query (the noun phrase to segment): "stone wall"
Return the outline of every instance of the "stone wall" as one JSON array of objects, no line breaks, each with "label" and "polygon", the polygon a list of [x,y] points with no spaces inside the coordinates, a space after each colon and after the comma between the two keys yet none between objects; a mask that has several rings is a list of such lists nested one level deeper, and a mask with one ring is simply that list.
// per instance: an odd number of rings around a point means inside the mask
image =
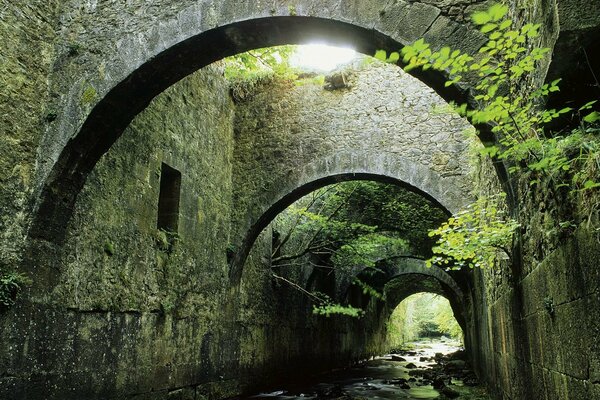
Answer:
[{"label": "stone wall", "polygon": [[0,6],[0,37],[4,38],[0,55],[0,151],[0,263],[14,269],[21,261],[28,220],[28,210],[33,201],[37,146],[47,126],[58,115],[49,107],[50,93],[48,78],[52,71],[55,56],[53,47],[58,21],[58,1],[15,1]]},{"label": "stone wall", "polygon": [[[600,317],[600,306],[598,294],[598,263],[600,259],[597,210],[582,217],[580,206],[566,195],[567,189],[551,189],[550,184],[531,189],[528,179],[522,178],[519,219],[522,224],[514,251],[512,265],[507,262],[497,269],[475,274],[471,291],[472,317],[474,363],[499,399],[600,399],[598,372],[598,321]],[[597,199],[597,193],[585,195]],[[559,222],[571,221],[561,227]]]},{"label": "stone wall", "polygon": [[[162,94],[127,130],[122,138],[94,169],[80,195],[67,231],[65,243],[52,263],[52,280],[33,274],[36,283],[18,306],[2,316],[2,337],[7,345],[2,348],[0,397],[8,399],[39,398],[108,398],[156,391],[155,398],[164,398],[167,391],[216,380],[214,371],[237,361],[228,347],[223,348],[222,324],[231,319],[224,308],[227,284],[226,248],[229,238],[229,221],[231,206],[231,169],[233,109],[226,84],[218,71],[212,68],[192,76]],[[170,238],[156,228],[162,162],[182,172],[178,236]]]},{"label": "stone wall", "polygon": [[480,375],[486,379],[498,399],[600,399],[600,388],[598,376],[598,322],[600,315],[600,301],[597,288],[598,277],[597,264],[600,259],[596,233],[581,227],[576,233],[529,272],[522,275],[513,283],[506,282],[502,283],[487,274],[477,282],[474,294],[476,322],[473,326],[477,342],[473,347],[476,351],[475,359]]}]

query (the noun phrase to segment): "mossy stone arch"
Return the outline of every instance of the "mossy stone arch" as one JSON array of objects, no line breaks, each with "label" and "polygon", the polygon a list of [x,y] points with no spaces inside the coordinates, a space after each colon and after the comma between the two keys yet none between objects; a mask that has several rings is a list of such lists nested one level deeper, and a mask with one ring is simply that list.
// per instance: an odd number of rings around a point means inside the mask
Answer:
[{"label": "mossy stone arch", "polygon": [[[245,235],[236,247],[236,253],[231,262],[230,282],[234,287],[240,283],[245,262],[255,241],[259,235],[273,220],[276,216],[296,201],[313,191],[328,185],[344,181],[359,180],[368,180],[399,185],[425,197],[449,215],[456,213],[470,202],[471,198],[464,185],[457,184],[456,177],[448,177],[410,159],[393,154],[363,152],[365,153],[348,152],[337,154],[309,163],[292,175],[285,175],[280,179],[275,179],[257,201],[257,205],[252,208],[247,220],[251,222],[244,231]],[[459,178],[464,182],[470,179],[466,175]]]},{"label": "mossy stone arch", "polygon": [[[366,54],[372,54],[378,49],[394,51],[422,36],[436,44],[448,44],[474,51],[483,43],[480,34],[444,17],[438,8],[430,5],[400,1],[316,0],[300,0],[291,5],[287,2],[218,0],[174,2],[165,0],[163,6],[140,12],[125,8],[138,7],[137,3],[99,6],[89,5],[87,15],[79,16],[86,29],[80,31],[78,39],[95,44],[96,51],[84,57],[75,55],[70,62],[77,70],[58,67],[53,79],[64,91],[58,117],[45,136],[39,151],[39,167],[37,171],[37,200],[29,237],[60,245],[76,198],[88,175],[102,155],[112,146],[135,116],[145,108],[154,97],[179,80],[202,67],[227,56],[260,47],[300,43],[320,38],[330,44],[349,45]],[[464,101],[467,97],[467,89],[444,86],[445,78],[442,73],[413,71],[414,75],[434,89],[446,100]],[[95,95],[82,97],[82,93],[91,93],[90,87]],[[114,24],[126,17],[122,24]]]}]

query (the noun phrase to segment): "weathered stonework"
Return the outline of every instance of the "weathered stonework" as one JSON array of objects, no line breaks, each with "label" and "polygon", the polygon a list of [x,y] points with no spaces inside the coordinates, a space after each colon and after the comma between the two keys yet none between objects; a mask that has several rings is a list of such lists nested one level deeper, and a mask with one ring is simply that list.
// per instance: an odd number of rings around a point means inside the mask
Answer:
[{"label": "weathered stonework", "polygon": [[[424,85],[394,66],[375,63],[365,66],[357,66],[344,71],[349,88],[336,90],[309,83],[297,85],[290,81],[274,81],[258,87],[237,107],[235,130],[234,201],[237,214],[232,223],[239,239],[234,237],[236,247],[241,252],[247,251],[258,233],[281,211],[306,193],[301,188],[309,191],[330,182],[327,178],[335,177],[339,180],[362,178],[394,180],[430,197],[452,214],[469,204],[472,181],[470,175],[469,152],[476,143],[468,135],[471,127],[466,121],[450,111],[445,102]],[[237,262],[243,264],[243,256]]]},{"label": "weathered stonework", "polygon": [[[355,110],[356,103],[378,106],[382,98],[391,104],[404,97],[360,76],[354,88],[326,93],[315,87],[271,87],[272,94],[284,102],[254,126],[265,137],[234,137],[234,109],[217,69],[197,74],[166,91],[149,106],[151,99],[209,62],[246,49],[325,37],[333,43],[349,43],[368,55],[378,48],[393,50],[421,36],[434,43],[476,51],[484,39],[465,21],[465,15],[483,2],[445,1],[364,1],[342,0],[282,2],[189,0],[106,2],[60,1],[23,1],[0,7],[0,80],[0,263],[31,274],[34,282],[13,308],[0,315],[0,399],[72,398],[197,399],[228,397],[253,384],[312,365],[338,366],[380,351],[385,322],[376,303],[365,304],[370,311],[364,321],[318,320],[311,316],[306,300],[272,284],[264,258],[270,247],[268,232],[256,239],[243,270],[239,269],[240,286],[230,284],[227,253],[282,195],[320,178],[360,173],[397,178],[443,176],[454,159],[439,152],[434,137],[415,146],[401,121],[394,120],[402,108]],[[526,226],[517,263],[513,268],[451,275],[465,296],[464,306],[468,343],[480,375],[503,399],[600,399],[598,368],[598,233],[580,226],[572,236],[545,235],[555,216],[549,210],[562,199],[527,198],[520,188],[523,221]],[[513,18],[544,23],[542,45],[556,46],[550,74],[589,71],[582,55],[571,69],[573,43],[582,45],[596,66],[595,42],[600,24],[594,3],[541,1],[512,3]],[[171,247],[155,228],[160,163],[164,162],[182,171],[181,240]],[[412,290],[441,290],[439,280],[410,275],[392,283],[398,298]],[[466,186],[427,188],[422,179],[408,182],[454,211],[462,201],[449,199]],[[418,76],[447,99],[464,99],[466,92],[443,87],[443,75],[423,74]],[[249,145],[275,139],[280,146],[266,154]],[[286,113],[300,115],[312,131],[303,131]],[[238,121],[243,121],[252,102],[239,105]],[[390,69],[379,71],[394,80],[404,81]],[[307,112],[313,105],[329,111],[322,115]],[[401,166],[420,165],[417,176]],[[424,128],[428,123],[418,116],[410,121]],[[425,102],[415,101],[403,107],[425,107]],[[233,193],[233,182],[249,190]],[[284,149],[304,152],[293,158]],[[344,106],[342,113],[331,106],[336,102]],[[545,66],[535,77],[544,80]],[[255,104],[269,104],[258,97]],[[425,132],[412,140],[424,140]]]},{"label": "weathered stonework", "polygon": [[[53,279],[46,279],[34,269],[35,285],[27,295],[28,301],[16,308],[12,317],[3,319],[2,336],[10,347],[2,349],[2,374],[13,378],[1,378],[0,397],[8,399],[35,398],[108,398],[158,390],[157,398],[178,387],[193,387],[214,379],[210,371],[235,361],[227,349],[219,349],[223,340],[217,328],[219,319],[229,320],[222,311],[227,284],[226,244],[229,240],[229,217],[231,206],[231,169],[233,109],[227,86],[218,69],[211,68],[186,79],[161,95],[131,125],[121,139],[97,165],[81,193],[58,259],[45,263]],[[162,162],[180,170],[182,177],[178,236],[172,245],[157,228],[157,212]],[[43,380],[34,377],[37,373],[46,374]]]},{"label": "weathered stonework", "polygon": [[36,148],[49,121],[57,117],[56,111],[51,109],[48,78],[51,74],[54,57],[53,43],[58,16],[57,1],[19,1],[5,4],[0,9],[0,36],[3,40],[0,56],[0,149],[0,240],[1,244],[0,263],[16,269],[21,259],[25,240],[28,216],[35,184]]}]

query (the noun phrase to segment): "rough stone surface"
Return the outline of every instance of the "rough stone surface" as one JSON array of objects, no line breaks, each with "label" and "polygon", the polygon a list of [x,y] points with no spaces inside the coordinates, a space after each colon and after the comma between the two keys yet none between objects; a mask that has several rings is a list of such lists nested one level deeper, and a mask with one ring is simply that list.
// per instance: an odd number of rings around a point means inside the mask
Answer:
[{"label": "rough stone surface", "polygon": [[[223,341],[217,322],[219,317],[227,321],[222,312],[227,284],[226,248],[229,238],[229,217],[231,206],[231,170],[233,106],[219,69],[212,68],[189,77],[161,95],[131,125],[118,143],[99,162],[81,193],[67,230],[66,245],[57,252],[58,260],[47,260],[46,268],[51,269],[55,279],[45,281],[41,274],[34,273],[36,284],[28,294],[28,301],[3,318],[4,335],[8,348],[3,347],[0,395],[2,399],[39,398],[111,398],[116,396],[197,385],[214,378],[211,371],[236,361],[228,349],[220,347]],[[162,162],[178,169],[182,174],[178,235],[172,244],[157,227],[157,214]],[[36,378],[37,374],[46,374],[44,379]]]},{"label": "rough stone surface", "polygon": [[36,148],[49,121],[58,117],[49,105],[49,86],[48,79],[52,71],[54,56],[53,44],[57,22],[57,1],[17,1],[4,4],[0,7],[0,35],[3,39],[0,55],[0,141],[0,239],[2,243],[0,253],[0,263],[16,268],[21,260],[27,224],[28,214],[27,210],[30,206],[36,165]]},{"label": "rough stone surface", "polygon": [[303,187],[312,187],[318,180],[337,175],[340,180],[356,179],[369,174],[374,179],[391,179],[407,184],[414,189],[431,197],[443,207],[453,213],[463,208],[470,202],[469,143],[474,143],[468,136],[470,125],[463,119],[449,111],[446,103],[425,86],[394,66],[376,63],[345,72],[351,87],[333,91],[314,84],[297,85],[288,81],[277,81],[257,87],[247,100],[238,104],[235,127],[234,178],[234,200],[237,216],[233,221],[239,238],[246,234],[244,241],[234,238],[236,247],[251,246],[253,239],[271,220],[260,216],[275,215],[301,196],[303,192],[290,196],[293,191]]},{"label": "rough stone surface", "polygon": [[[377,47],[392,50],[421,34],[438,45],[453,45],[475,52],[483,40],[465,20],[465,15],[485,2],[425,0],[421,2],[340,0],[283,2],[186,0],[182,1],[20,1],[0,5],[0,97],[0,263],[32,274],[34,284],[14,307],[0,317],[0,399],[223,398],[239,393],[243,387],[311,366],[335,367],[378,352],[386,329],[378,303],[363,303],[370,311],[362,322],[313,319],[305,300],[272,283],[264,258],[271,246],[267,231],[254,242],[238,287],[229,287],[227,253],[267,205],[294,185],[329,173],[372,172],[374,159],[387,175],[412,176],[401,165],[417,165],[441,175],[453,159],[425,157],[438,151],[432,137],[424,150],[407,139],[403,148],[370,140],[396,137],[411,135],[393,115],[401,109],[356,111],[345,99],[378,105],[359,89],[362,77],[352,88],[327,92],[315,87],[274,87],[272,95],[285,101],[271,112],[279,121],[264,117],[255,128],[266,137],[234,137],[234,111],[216,71],[197,74],[166,92],[146,109],[153,97],[202,66],[231,53],[268,45],[297,42],[311,36],[326,37],[334,43],[350,43],[370,55]],[[464,293],[468,345],[480,374],[500,399],[600,399],[598,260],[597,232],[581,227],[568,238],[547,231],[556,218],[549,210],[562,200],[543,193],[525,206],[521,266],[454,277]],[[553,46],[558,37],[565,38],[552,65],[571,65],[570,44],[583,37],[590,55],[600,22],[592,3],[536,1],[510,7],[515,20],[543,22],[542,45]],[[172,247],[156,230],[158,171],[163,160],[182,171],[181,240]],[[257,163],[239,156],[239,149],[269,138],[279,144]],[[312,102],[328,110],[327,116],[300,114],[316,130],[305,132],[282,112],[296,113]],[[391,285],[406,293],[428,287],[441,292],[440,282],[412,275]],[[335,100],[354,116],[356,126],[369,127],[367,151],[359,129],[343,121],[346,116],[330,106]],[[443,90],[442,76],[420,76],[447,98],[457,98],[461,93]],[[231,192],[237,170],[257,181],[246,183],[248,191]],[[429,192],[442,204],[449,192]],[[296,157],[276,150],[307,150]],[[386,99],[377,81],[368,85]],[[427,193],[426,181],[411,182]],[[535,74],[538,81],[546,76],[545,66]],[[432,111],[417,100],[409,106]],[[306,162],[318,147],[315,164]],[[352,152],[341,152],[345,139]],[[34,217],[39,223],[26,235]],[[411,123],[427,127],[417,116]],[[383,114],[395,122],[386,126]],[[268,132],[260,124],[279,128]],[[274,168],[276,158],[285,168]]]}]

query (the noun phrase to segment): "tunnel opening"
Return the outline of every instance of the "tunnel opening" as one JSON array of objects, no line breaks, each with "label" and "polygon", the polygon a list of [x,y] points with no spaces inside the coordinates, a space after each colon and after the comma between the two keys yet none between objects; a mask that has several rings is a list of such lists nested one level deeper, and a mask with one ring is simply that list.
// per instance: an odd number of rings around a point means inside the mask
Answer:
[{"label": "tunnel opening", "polygon": [[[272,305],[282,304],[287,309],[305,309],[305,314],[285,315],[289,319],[299,318],[305,337],[303,357],[294,359],[290,370],[271,372],[271,388],[287,388],[270,392],[269,396],[294,395],[288,385],[308,385],[317,369],[325,371],[340,366],[340,360],[347,356],[348,367],[375,355],[383,363],[391,362],[391,312],[408,297],[416,293],[431,292],[440,305],[434,312],[444,312],[445,331],[436,325],[423,334],[436,337],[439,351],[446,351],[440,339],[443,334],[454,335],[455,342],[448,341],[448,348],[459,347],[462,339],[462,329],[453,313],[460,313],[464,325],[464,299],[460,288],[448,273],[437,267],[426,268],[424,259],[430,256],[432,243],[427,231],[447,218],[446,211],[414,191],[388,181],[370,179],[348,180],[324,186],[301,197],[277,215],[258,237],[250,253],[241,283],[242,292],[249,293],[256,283],[253,279],[260,270],[266,286],[270,287]],[[433,398],[440,395],[429,380],[419,378],[418,384],[406,381],[403,389],[410,398]],[[342,329],[346,334],[327,336],[325,345],[312,334],[317,327],[326,332]],[[344,349],[329,354],[329,360],[322,352],[325,346]],[[404,364],[398,364],[400,374],[408,374]],[[281,343],[280,351],[287,352],[287,343]],[[319,368],[315,366],[315,359],[319,359]],[[419,397],[424,393],[432,397]],[[435,354],[428,354],[432,361]]]},{"label": "tunnel opening", "polygon": [[431,248],[434,242],[427,233],[447,218],[446,211],[419,194],[383,179],[378,181],[348,177],[348,180],[324,186],[298,199],[275,216],[261,234],[251,251],[250,265],[261,254],[262,264],[267,266],[274,280],[306,296],[316,311],[326,314],[346,311],[357,316],[363,315],[373,297],[379,298],[388,278],[381,266],[387,261],[401,257],[423,260],[431,256]]},{"label": "tunnel opening", "polygon": [[405,347],[409,347],[412,342],[434,340],[445,342],[452,342],[457,345],[463,345],[463,332],[455,317],[449,301],[444,297],[437,294],[423,292],[412,295],[401,301],[392,312],[388,324],[388,338],[390,349],[399,349]]}]

